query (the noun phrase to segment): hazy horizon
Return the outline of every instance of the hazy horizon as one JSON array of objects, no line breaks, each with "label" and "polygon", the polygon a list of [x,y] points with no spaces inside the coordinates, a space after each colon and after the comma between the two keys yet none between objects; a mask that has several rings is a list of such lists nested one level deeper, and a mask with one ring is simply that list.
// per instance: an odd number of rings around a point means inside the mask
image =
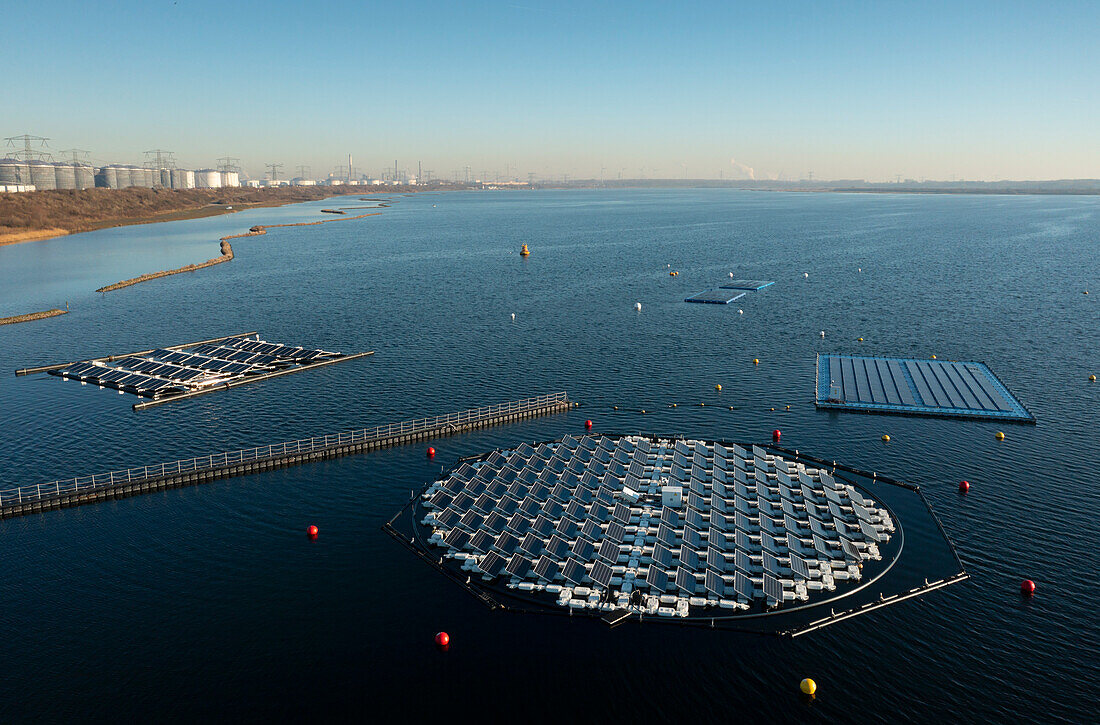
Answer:
[{"label": "hazy horizon", "polygon": [[566,2],[543,8],[533,4],[412,2],[397,6],[350,3],[216,3],[166,0],[154,3],[120,3],[110,9],[71,2],[26,4],[8,9],[6,110],[0,114],[0,137],[29,134],[50,137],[49,150],[87,149],[93,162],[140,163],[146,149],[169,149],[182,167],[214,167],[218,157],[235,156],[250,177],[263,177],[266,163],[282,163],[281,178],[296,176],[300,164],[322,179],[353,154],[356,169],[373,176],[397,162],[415,176],[419,162],[437,178],[520,178],[803,179],[833,179],[1040,180],[1100,177],[1100,98],[1095,79],[1100,53],[1093,36],[1100,23],[1100,4],[1080,3],[881,4],[839,8],[800,2],[777,7],[636,3],[622,7]]}]

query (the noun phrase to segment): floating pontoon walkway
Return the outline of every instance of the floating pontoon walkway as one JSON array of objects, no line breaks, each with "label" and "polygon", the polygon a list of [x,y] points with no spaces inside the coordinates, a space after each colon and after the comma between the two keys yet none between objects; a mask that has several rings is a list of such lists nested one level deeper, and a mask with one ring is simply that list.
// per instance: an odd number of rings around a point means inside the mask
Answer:
[{"label": "floating pontoon walkway", "polygon": [[575,406],[565,392],[561,392],[437,416],[243,450],[8,489],[0,491],[0,518],[7,518],[59,508],[130,496],[162,489],[186,486],[239,475],[243,475],[451,435],[462,432],[568,410]]},{"label": "floating pontoon walkway", "polygon": [[986,365],[982,363],[834,355],[818,355],[817,363],[816,402],[817,407],[857,412],[888,413],[1017,421],[1035,423],[1035,418]]},{"label": "floating pontoon walkway", "polygon": [[831,466],[783,450],[710,441],[643,436],[587,435],[499,450],[463,461],[427,488],[385,527],[397,540],[494,608],[511,599],[535,609],[598,617],[614,626],[625,616],[717,624],[802,612],[864,591],[891,570],[903,548],[901,525],[879,496]]}]

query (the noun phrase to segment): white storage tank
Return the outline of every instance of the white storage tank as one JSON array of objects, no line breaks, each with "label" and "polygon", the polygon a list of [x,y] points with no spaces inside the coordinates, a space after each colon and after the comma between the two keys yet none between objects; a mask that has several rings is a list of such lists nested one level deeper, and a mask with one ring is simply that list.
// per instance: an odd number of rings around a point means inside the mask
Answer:
[{"label": "white storage tank", "polygon": [[33,160],[28,163],[32,185],[33,183],[37,190],[48,190],[56,188],[56,174],[54,165],[52,163],[40,160]]},{"label": "white storage tank", "polygon": [[117,168],[113,166],[106,166],[99,169],[95,178],[95,185],[100,188],[119,189],[118,182]]},{"label": "white storage tank", "polygon": [[57,189],[77,189],[76,178],[76,168],[74,163],[70,162],[57,162],[54,164],[55,178],[55,185]]},{"label": "white storage tank", "polygon": [[195,188],[221,188],[221,172],[211,169],[203,169],[195,171]]},{"label": "white storage tank", "polygon": [[13,158],[4,158],[0,160],[0,184],[13,185],[25,185],[31,183],[29,167],[26,162]]},{"label": "white storage tank", "polygon": [[164,188],[172,188],[171,174],[171,170],[166,168],[157,169],[157,181],[156,186]]},{"label": "white storage tank", "polygon": [[78,189],[84,189],[96,187],[96,170],[92,166],[82,163],[74,164],[76,187]]},{"label": "white storage tank", "polygon": [[240,187],[240,183],[239,172],[232,171],[221,172],[222,178],[222,186],[227,187]]},{"label": "white storage tank", "polygon": [[125,165],[113,165],[116,171],[118,187],[116,188],[123,189],[133,186],[132,168]]},{"label": "white storage tank", "polygon": [[195,188],[195,175],[194,171],[185,169],[171,169],[171,187],[174,189],[190,189]]},{"label": "white storage tank", "polygon": [[147,168],[142,168],[142,182],[141,186],[148,188],[151,188],[155,186],[159,183],[159,172],[158,172],[152,168],[145,167]]}]

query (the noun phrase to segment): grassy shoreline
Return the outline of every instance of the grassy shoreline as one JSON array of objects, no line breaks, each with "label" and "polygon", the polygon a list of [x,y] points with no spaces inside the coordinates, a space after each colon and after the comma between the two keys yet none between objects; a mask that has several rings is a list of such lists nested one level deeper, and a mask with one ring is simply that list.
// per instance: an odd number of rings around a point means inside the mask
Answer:
[{"label": "grassy shoreline", "polygon": [[65,190],[0,194],[0,246],[48,239],[111,227],[185,220],[231,213],[247,209],[282,206],[340,196],[385,193],[408,193],[417,189],[409,187],[336,186],[315,186],[311,187],[234,188],[175,190],[135,188],[121,190],[89,189],[81,191]]}]

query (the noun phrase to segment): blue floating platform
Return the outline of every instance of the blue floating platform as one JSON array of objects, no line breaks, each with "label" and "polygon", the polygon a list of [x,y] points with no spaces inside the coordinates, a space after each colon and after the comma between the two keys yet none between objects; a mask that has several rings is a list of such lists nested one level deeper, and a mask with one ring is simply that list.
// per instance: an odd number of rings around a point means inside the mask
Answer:
[{"label": "blue floating platform", "polygon": [[984,363],[839,355],[833,354],[817,356],[816,406],[823,408],[874,413],[887,413],[1016,421],[1035,423],[1035,418]]},{"label": "blue floating platform", "polygon": [[740,290],[718,289],[700,292],[683,300],[690,303],[727,304],[733,301],[745,296],[746,292]]},{"label": "blue floating platform", "polygon": [[725,284],[721,285],[720,289],[737,289],[751,291],[758,291],[766,287],[773,285],[775,281],[751,280],[737,279]]}]

